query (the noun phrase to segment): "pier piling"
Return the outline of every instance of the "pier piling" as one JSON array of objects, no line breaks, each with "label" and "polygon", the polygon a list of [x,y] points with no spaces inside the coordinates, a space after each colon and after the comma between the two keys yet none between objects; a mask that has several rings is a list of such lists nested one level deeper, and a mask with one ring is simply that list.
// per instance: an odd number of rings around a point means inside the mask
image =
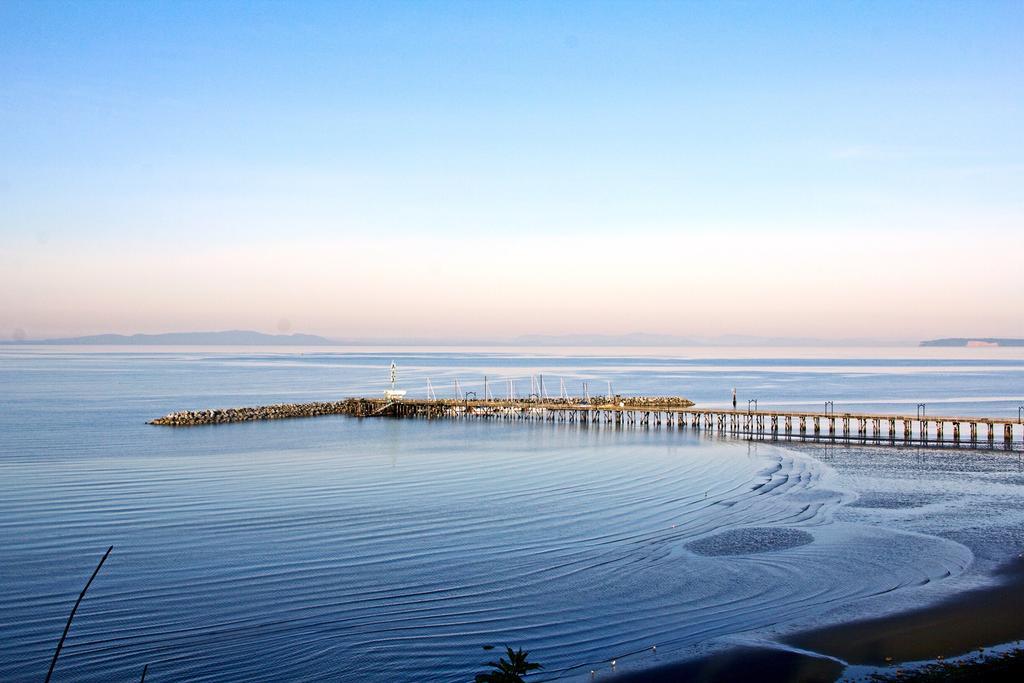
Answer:
[{"label": "pier piling", "polygon": [[[902,423],[903,441],[958,445],[962,442],[961,425],[968,423],[971,445],[977,446],[979,425],[985,425],[988,445],[994,447],[998,425],[1002,426],[1002,442],[1008,449],[1014,446],[1017,431],[1024,438],[1024,425],[1017,419],[992,417],[926,416],[920,409],[916,415],[843,414],[752,409],[740,410],[695,407],[691,401],[677,397],[617,397],[612,401],[576,399],[571,398],[543,399],[534,395],[527,399],[477,399],[468,391],[462,399],[404,399],[350,398],[339,401],[178,412],[153,420],[150,424],[166,426],[191,426],[331,415],[374,417],[441,419],[487,419],[509,421],[535,421],[583,425],[606,425],[617,428],[632,427],[691,429],[758,438],[785,439],[807,438],[866,442],[897,442],[898,423]],[[946,423],[952,424],[952,439],[946,439]],[[823,435],[822,419],[827,420],[827,435]],[[887,422],[887,432],[883,431],[882,421]],[[856,421],[856,433],[852,428],[851,421]]]}]

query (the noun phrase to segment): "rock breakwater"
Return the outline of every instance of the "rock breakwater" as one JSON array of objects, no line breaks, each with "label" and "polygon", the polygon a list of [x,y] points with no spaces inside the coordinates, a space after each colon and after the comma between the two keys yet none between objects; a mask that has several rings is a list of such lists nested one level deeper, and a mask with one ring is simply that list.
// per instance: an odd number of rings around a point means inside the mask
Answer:
[{"label": "rock breakwater", "polygon": [[[684,408],[693,406],[694,402],[686,398],[674,396],[632,396],[630,397],[622,397],[619,401],[619,405],[626,407],[635,408],[651,407],[662,408],[668,407],[675,408]],[[596,401],[596,403],[601,403],[601,401]]]},{"label": "rock breakwater", "polygon": [[351,398],[330,402],[318,402],[175,412],[153,420],[148,424],[164,426],[191,426],[334,415],[347,415],[357,417],[423,417],[427,418],[475,416],[556,420],[561,419],[575,421],[579,414],[668,410],[677,411],[693,405],[692,401],[679,397],[617,397],[613,403],[603,398],[592,400],[566,398],[538,400],[534,397],[528,399],[469,401],[464,399],[392,400],[381,398]]},{"label": "rock breakwater", "polygon": [[263,406],[175,412],[153,420],[148,424],[164,426],[191,426],[251,421],[313,417],[328,415],[370,416],[376,414],[389,405],[383,400],[354,398],[331,402],[318,402],[291,404],[279,404]]}]

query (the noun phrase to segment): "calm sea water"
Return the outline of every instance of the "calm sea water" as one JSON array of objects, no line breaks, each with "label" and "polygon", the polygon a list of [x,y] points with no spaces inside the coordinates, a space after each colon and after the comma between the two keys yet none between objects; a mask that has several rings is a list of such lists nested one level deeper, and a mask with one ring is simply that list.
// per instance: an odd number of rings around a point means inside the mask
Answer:
[{"label": "calm sea water", "polygon": [[1019,453],[770,445],[669,430],[616,430],[572,425],[363,420],[338,417],[180,429],[149,427],[145,421],[173,410],[321,399],[381,392],[392,358],[400,365],[400,384],[422,396],[428,376],[440,396],[458,379],[464,390],[506,392],[512,376],[519,394],[528,393],[530,374],[544,374],[547,391],[604,392],[686,395],[703,405],[725,405],[736,386],[741,405],[817,407],[832,399],[837,409],[911,412],[923,401],[932,413],[1015,415],[1024,401],[1024,356],[1017,350],[656,350],[477,350],[437,351],[178,349],[137,350],[7,347],[0,354],[0,681],[40,681],[74,599],[107,545],[116,547],[79,611],[58,668],[58,680],[131,680],[149,663],[151,681],[247,680],[468,681],[490,655],[482,645],[521,644],[546,666],[540,680],[615,677],[608,661],[617,658],[620,673],[735,642],[764,639],[790,627],[908,606],[986,580],[986,571],[1024,548],[1024,474]]}]

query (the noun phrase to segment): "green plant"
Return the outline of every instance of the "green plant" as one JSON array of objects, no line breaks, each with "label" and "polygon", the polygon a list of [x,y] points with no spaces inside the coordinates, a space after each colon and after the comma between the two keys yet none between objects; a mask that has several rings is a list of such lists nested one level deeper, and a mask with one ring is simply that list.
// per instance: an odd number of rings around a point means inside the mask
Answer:
[{"label": "green plant", "polygon": [[492,661],[485,664],[494,670],[476,674],[475,683],[523,683],[523,676],[530,672],[543,668],[540,664],[528,661],[529,652],[525,651],[521,648],[515,651],[506,645],[507,659],[503,657],[496,662]]}]

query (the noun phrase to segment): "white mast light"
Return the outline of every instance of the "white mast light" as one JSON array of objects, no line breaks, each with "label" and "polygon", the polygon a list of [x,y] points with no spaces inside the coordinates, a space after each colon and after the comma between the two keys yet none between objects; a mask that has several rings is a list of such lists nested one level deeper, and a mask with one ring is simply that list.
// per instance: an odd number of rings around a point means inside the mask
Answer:
[{"label": "white mast light", "polygon": [[385,399],[392,400],[398,400],[404,397],[407,392],[404,390],[400,390],[396,389],[397,373],[397,366],[394,360],[392,361],[390,367],[390,390],[385,390]]}]

